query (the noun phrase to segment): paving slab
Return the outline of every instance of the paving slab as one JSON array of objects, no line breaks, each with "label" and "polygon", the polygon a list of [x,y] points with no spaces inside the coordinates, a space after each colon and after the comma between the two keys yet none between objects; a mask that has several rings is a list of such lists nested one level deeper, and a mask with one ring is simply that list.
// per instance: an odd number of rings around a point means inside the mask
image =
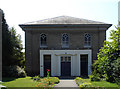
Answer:
[{"label": "paving slab", "polygon": [[65,89],[65,87],[68,88],[66,87],[71,88],[69,87],[74,88],[79,88],[75,81],[73,80],[75,79],[60,79],[60,83],[59,83],[54,86],[60,88],[64,87]]}]

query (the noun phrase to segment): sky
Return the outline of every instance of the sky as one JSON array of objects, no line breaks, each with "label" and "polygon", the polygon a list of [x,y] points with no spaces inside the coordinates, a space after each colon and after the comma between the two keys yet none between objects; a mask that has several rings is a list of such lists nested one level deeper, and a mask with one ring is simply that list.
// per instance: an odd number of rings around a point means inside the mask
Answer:
[{"label": "sky", "polygon": [[19,27],[19,24],[22,24],[28,22],[40,20],[50,18],[59,16],[64,15],[80,18],[88,19],[91,20],[103,22],[113,24],[113,26],[108,29],[106,33],[106,39],[108,40],[110,33],[109,35],[109,31],[112,29],[116,29],[113,27],[117,26],[118,22],[118,3],[120,0],[0,0],[0,8],[4,11],[5,15],[5,18],[9,26],[10,27],[14,27],[16,30],[17,34],[20,34],[22,38],[23,43],[22,41],[23,47],[25,44],[25,34],[23,30]]}]

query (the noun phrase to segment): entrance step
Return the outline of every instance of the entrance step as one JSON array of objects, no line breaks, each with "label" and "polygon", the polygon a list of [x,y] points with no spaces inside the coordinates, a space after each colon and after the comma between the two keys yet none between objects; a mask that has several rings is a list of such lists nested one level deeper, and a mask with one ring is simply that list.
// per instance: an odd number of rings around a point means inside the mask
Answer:
[{"label": "entrance step", "polygon": [[77,77],[71,76],[61,76],[57,78],[61,79],[75,79]]}]

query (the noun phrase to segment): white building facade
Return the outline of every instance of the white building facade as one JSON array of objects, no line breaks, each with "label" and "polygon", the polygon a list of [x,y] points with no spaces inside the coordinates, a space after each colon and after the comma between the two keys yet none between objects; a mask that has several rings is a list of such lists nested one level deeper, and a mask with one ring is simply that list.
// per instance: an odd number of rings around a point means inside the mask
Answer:
[{"label": "white building facade", "polygon": [[70,57],[70,66],[72,66],[67,68],[70,68],[71,72],[70,71],[70,76],[80,76],[81,74],[81,68],[82,70],[81,66],[81,62],[82,64],[81,59],[81,55],[87,55],[88,57],[88,67],[87,65],[88,69],[87,67],[88,75],[92,74],[91,73],[91,67],[92,61],[91,57],[92,55],[92,51],[90,50],[40,50],[40,75],[43,76],[44,76],[44,67],[43,69],[44,63],[44,57],[42,56],[47,55],[51,55],[51,70],[50,68],[51,72],[51,76],[61,76],[61,69],[62,57]]}]

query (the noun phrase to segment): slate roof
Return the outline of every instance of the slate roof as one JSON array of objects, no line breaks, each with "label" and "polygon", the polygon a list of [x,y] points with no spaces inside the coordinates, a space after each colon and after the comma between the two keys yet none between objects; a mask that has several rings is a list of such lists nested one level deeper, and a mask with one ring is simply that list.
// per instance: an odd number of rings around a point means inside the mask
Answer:
[{"label": "slate roof", "polygon": [[80,18],[77,18],[69,16],[60,16],[58,17],[50,18],[42,20],[30,22],[28,23],[23,24],[26,25],[33,25],[46,24],[107,24],[107,23],[96,21],[89,20]]}]

